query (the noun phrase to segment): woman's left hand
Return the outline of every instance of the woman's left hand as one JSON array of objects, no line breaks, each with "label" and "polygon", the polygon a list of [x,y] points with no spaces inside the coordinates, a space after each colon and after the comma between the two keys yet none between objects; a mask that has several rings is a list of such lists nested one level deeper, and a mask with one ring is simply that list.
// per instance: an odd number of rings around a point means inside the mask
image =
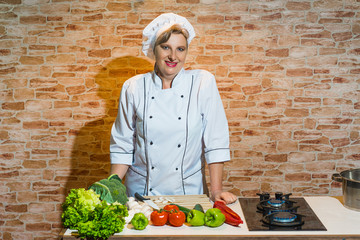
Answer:
[{"label": "woman's left hand", "polygon": [[225,203],[225,204],[229,204],[235,202],[237,199],[236,195],[232,194],[234,193],[228,192],[218,191],[211,194],[211,200],[215,202],[216,201],[221,201]]}]

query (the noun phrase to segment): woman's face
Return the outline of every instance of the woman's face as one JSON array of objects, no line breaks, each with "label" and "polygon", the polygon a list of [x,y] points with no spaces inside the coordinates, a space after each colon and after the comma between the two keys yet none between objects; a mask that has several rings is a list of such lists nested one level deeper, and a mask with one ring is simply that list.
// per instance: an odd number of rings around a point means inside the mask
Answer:
[{"label": "woman's face", "polygon": [[167,80],[171,81],[178,73],[184,65],[187,54],[187,41],[185,37],[181,34],[177,34],[173,33],[168,40],[168,41],[160,44],[155,47],[155,58],[157,69],[157,73],[162,80]]}]

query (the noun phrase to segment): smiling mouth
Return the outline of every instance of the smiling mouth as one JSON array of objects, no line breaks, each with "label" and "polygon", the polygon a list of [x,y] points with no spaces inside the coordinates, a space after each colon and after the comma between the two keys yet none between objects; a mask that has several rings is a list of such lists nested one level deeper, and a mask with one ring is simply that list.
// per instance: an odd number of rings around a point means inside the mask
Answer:
[{"label": "smiling mouth", "polygon": [[175,67],[178,65],[176,64],[178,63],[174,62],[165,61],[166,65],[170,67]]}]

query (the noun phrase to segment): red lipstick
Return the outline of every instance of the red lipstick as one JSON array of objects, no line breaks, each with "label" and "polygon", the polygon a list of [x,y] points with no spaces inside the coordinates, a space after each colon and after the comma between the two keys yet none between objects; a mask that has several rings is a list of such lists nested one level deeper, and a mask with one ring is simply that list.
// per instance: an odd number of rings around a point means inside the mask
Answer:
[{"label": "red lipstick", "polygon": [[166,65],[170,67],[175,67],[178,65],[176,64],[178,63],[174,62],[165,61]]}]

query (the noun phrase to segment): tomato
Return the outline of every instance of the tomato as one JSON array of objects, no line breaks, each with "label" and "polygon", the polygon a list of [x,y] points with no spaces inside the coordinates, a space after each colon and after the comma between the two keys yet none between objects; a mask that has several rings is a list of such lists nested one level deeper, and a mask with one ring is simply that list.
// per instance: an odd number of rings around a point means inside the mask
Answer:
[{"label": "tomato", "polygon": [[178,206],[169,204],[169,205],[164,206],[163,209],[169,212],[172,210],[180,211]]},{"label": "tomato", "polygon": [[186,218],[185,213],[181,211],[174,210],[169,213],[169,223],[173,226],[178,227],[182,226],[185,222]]},{"label": "tomato", "polygon": [[162,226],[166,224],[168,220],[168,213],[165,211],[162,210],[158,211],[156,210],[151,213],[150,218],[152,222],[153,225],[158,226]]}]

